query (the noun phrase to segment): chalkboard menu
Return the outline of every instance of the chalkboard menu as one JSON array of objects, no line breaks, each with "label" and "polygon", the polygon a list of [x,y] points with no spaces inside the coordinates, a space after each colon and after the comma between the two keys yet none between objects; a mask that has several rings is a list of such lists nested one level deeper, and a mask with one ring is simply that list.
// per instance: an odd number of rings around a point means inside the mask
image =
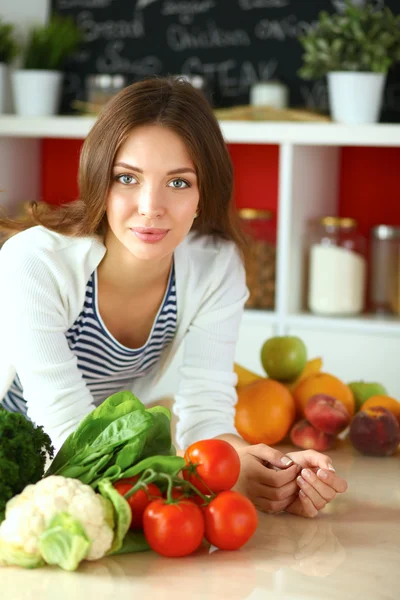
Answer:
[{"label": "chalkboard menu", "polygon": [[[212,103],[216,108],[249,103],[249,88],[258,81],[279,80],[290,88],[290,106],[305,106],[325,111],[328,107],[326,80],[304,82],[296,74],[302,63],[302,48],[297,38],[314,24],[321,9],[330,12],[343,10],[345,0],[52,0],[52,13],[72,16],[84,34],[84,40],[78,53],[66,64],[62,108],[62,112],[72,112],[73,99],[85,100],[86,76],[93,74],[122,74],[128,84],[151,74],[202,75],[206,80],[211,93]],[[395,66],[390,73],[387,81],[382,121],[400,122],[400,68]],[[388,6],[396,13],[399,9],[399,0],[373,0],[377,7]],[[352,0],[360,4],[364,0]]]}]

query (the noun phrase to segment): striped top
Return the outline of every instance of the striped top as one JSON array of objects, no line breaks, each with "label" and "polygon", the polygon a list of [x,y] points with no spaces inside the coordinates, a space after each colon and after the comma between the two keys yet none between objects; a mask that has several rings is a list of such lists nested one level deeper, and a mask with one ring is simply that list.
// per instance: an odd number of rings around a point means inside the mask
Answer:
[{"label": "striped top", "polygon": [[[145,375],[159,359],[163,350],[174,337],[176,328],[177,306],[174,265],[173,264],[165,294],[148,339],[142,347],[135,349],[127,348],[116,340],[107,329],[99,313],[97,291],[97,269],[93,272],[87,284],[83,309],[71,327],[65,334],[70,348],[77,358],[78,367],[94,399],[94,404],[98,405],[111,395],[122,390],[132,389],[134,379]],[[2,403],[3,407],[13,412],[20,412],[26,415],[27,409],[20,380],[17,374]]]}]

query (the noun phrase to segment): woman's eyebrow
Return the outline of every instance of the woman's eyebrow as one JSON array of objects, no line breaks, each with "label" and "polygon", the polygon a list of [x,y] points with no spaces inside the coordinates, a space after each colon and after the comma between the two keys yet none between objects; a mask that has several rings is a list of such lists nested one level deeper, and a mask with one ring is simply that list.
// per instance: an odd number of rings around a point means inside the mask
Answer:
[{"label": "woman's eyebrow", "polygon": [[[143,170],[138,167],[122,162],[118,162],[114,164],[114,167],[121,167],[129,169],[143,174],[144,172]],[[187,167],[183,167],[185,168],[180,168],[172,170],[167,173],[167,175],[170,175],[186,173],[190,172],[196,175],[196,173],[194,169]]]}]

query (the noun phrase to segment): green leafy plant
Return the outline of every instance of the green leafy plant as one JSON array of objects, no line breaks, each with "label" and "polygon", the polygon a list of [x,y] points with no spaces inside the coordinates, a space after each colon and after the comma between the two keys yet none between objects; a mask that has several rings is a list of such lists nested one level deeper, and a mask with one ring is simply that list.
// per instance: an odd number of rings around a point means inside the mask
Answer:
[{"label": "green leafy plant", "polygon": [[42,427],[36,427],[21,414],[7,411],[0,407],[0,522],[4,517],[4,511],[7,501],[20,492],[29,484],[34,484],[43,477],[47,455],[52,458],[54,451],[49,436],[45,433]]},{"label": "green leafy plant", "polygon": [[363,6],[357,7],[347,0],[344,14],[330,14],[325,11],[321,12],[316,26],[306,35],[298,38],[305,51],[303,55],[303,65],[299,72],[300,77],[304,79],[319,79],[329,72],[338,71],[358,71],[365,72],[386,73],[395,61],[400,60],[400,16],[394,15],[388,7],[378,11],[369,3]]},{"label": "green leafy plant", "polygon": [[10,63],[15,56],[17,56],[20,50],[19,46],[14,37],[14,25],[6,23],[0,19],[0,63]]},{"label": "green leafy plant", "polygon": [[136,472],[135,464],[149,459],[153,469],[161,461],[163,471],[182,467],[183,459],[176,456],[176,450],[171,441],[170,422],[170,413],[168,409],[161,407],[146,408],[131,391],[123,391],[112,395],[83,419],[75,430],[64,442],[47,471],[46,476],[55,474],[78,479],[82,482],[96,488],[100,480],[105,478],[113,482],[124,477],[131,477],[147,467],[147,462]]},{"label": "green leafy plant", "polygon": [[71,18],[65,18],[53,16],[47,25],[41,26],[36,26],[31,29],[28,36],[28,40],[23,53],[23,69],[56,70],[61,70],[65,61],[72,53],[76,51],[82,38],[82,33]]}]

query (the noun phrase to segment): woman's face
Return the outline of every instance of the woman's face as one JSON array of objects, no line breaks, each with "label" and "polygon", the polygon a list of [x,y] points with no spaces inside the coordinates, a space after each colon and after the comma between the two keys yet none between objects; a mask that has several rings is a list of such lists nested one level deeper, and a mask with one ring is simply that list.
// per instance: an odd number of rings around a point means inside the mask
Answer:
[{"label": "woman's face", "polygon": [[198,183],[194,165],[184,143],[179,136],[169,129],[158,125],[145,125],[134,129],[117,153],[113,167],[112,180],[107,198],[106,211],[109,228],[106,238],[110,236],[138,259],[147,260],[161,259],[170,255],[187,234],[191,228],[199,201]]}]

